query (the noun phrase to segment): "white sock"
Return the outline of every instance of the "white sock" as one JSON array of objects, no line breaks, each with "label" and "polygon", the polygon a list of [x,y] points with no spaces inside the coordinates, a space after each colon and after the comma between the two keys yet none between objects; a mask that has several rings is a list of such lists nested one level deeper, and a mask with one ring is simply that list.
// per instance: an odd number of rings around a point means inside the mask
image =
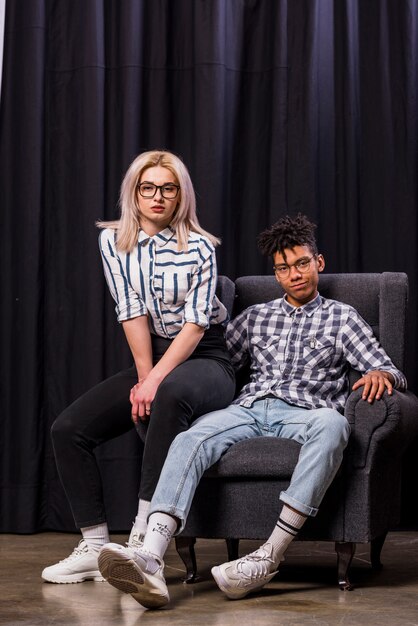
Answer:
[{"label": "white sock", "polygon": [[89,548],[97,551],[105,544],[109,542],[109,533],[107,524],[106,522],[101,524],[93,526],[81,528],[81,533]]},{"label": "white sock", "polygon": [[298,532],[308,517],[295,511],[284,504],[278,521],[273,532],[266,543],[271,543],[273,547],[272,557],[274,560],[276,565],[278,565],[286,549],[296,536]]},{"label": "white sock", "polygon": [[145,500],[139,499],[138,510],[135,520],[133,524],[128,542],[135,536],[140,539],[144,537],[147,529],[147,520],[149,512],[150,506],[150,502]]},{"label": "white sock", "polygon": [[145,536],[143,547],[150,552],[163,559],[165,553],[172,537],[178,526],[177,520],[173,517],[167,514],[159,512],[155,512],[149,518],[148,527]]}]

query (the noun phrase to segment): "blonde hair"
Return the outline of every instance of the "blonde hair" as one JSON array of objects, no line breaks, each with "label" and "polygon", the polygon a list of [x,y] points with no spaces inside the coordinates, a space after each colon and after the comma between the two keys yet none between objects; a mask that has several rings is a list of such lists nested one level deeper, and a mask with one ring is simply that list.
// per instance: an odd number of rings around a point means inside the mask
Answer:
[{"label": "blonde hair", "polygon": [[196,232],[207,237],[215,247],[221,241],[200,227],[196,212],[196,200],[194,190],[188,170],[180,158],[170,152],[162,150],[143,152],[135,158],[127,170],[121,186],[119,201],[121,216],[119,220],[109,221],[99,221],[95,224],[100,228],[111,228],[117,230],[117,248],[123,252],[131,252],[138,240],[138,232],[140,228],[140,211],[139,211],[137,186],[144,171],[150,167],[161,166],[171,171],[180,186],[180,200],[170,225],[175,231],[179,250],[187,250],[187,244],[190,231]]}]

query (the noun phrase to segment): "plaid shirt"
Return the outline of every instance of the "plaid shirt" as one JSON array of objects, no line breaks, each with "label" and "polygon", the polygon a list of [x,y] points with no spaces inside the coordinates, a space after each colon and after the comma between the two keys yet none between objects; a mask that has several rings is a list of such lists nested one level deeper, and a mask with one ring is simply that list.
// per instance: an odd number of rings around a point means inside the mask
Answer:
[{"label": "plaid shirt", "polygon": [[353,307],[340,302],[324,298],[318,294],[316,298],[302,307],[295,308],[282,298],[249,307],[228,324],[226,337],[233,364],[236,370],[250,360],[250,382],[245,385],[234,403],[249,407],[257,400],[270,394],[290,404],[310,409],[324,407],[343,410],[349,393],[348,365],[364,374],[372,370],[385,370],[393,375],[396,389],[406,389],[406,380],[403,374],[397,370],[374,336],[372,330]]}]

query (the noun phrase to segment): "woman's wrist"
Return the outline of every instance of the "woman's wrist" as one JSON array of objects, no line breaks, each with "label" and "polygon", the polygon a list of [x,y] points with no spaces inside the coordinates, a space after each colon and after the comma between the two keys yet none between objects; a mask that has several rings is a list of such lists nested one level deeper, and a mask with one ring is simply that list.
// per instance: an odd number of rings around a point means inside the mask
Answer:
[{"label": "woman's wrist", "polygon": [[149,373],[147,377],[147,380],[151,382],[156,384],[160,384],[164,378],[164,374],[163,376],[159,371],[158,368],[154,367]]},{"label": "woman's wrist", "polygon": [[144,370],[142,367],[141,369],[137,369],[138,384],[139,383],[141,383],[145,381],[149,375],[152,370],[152,368],[148,370]]}]

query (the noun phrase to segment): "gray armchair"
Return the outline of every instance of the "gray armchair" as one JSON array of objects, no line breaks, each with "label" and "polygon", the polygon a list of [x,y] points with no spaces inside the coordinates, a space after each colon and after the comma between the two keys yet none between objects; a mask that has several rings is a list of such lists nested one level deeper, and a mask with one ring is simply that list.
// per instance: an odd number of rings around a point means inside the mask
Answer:
[{"label": "gray armchair", "polygon": [[[400,522],[401,460],[406,447],[418,433],[418,398],[410,392],[396,392],[371,405],[361,400],[361,390],[350,395],[344,412],[353,429],[341,468],[323,501],[317,517],[308,519],[298,539],[335,542],[339,586],[345,590],[352,589],[348,573],[357,542],[371,544],[371,563],[374,568],[381,567],[380,554],[387,532]],[[176,540],[177,549],[187,568],[186,582],[192,582],[196,579],[195,538],[226,538],[229,560],[238,558],[239,539],[264,539],[268,537],[279,516],[281,505],[278,496],[288,485],[299,455],[300,444],[286,439],[259,438],[236,443],[203,477],[197,489],[185,529]],[[371,326],[382,345],[398,368],[404,369],[405,323],[408,283],[404,273],[384,273],[379,274],[350,274],[320,275],[319,291],[323,296],[351,304]],[[237,279],[234,315],[252,304],[271,300],[283,294],[274,277],[256,276]],[[219,296],[230,300],[233,287],[227,279],[221,278]],[[350,372],[350,378],[353,383],[358,373]]]}]

